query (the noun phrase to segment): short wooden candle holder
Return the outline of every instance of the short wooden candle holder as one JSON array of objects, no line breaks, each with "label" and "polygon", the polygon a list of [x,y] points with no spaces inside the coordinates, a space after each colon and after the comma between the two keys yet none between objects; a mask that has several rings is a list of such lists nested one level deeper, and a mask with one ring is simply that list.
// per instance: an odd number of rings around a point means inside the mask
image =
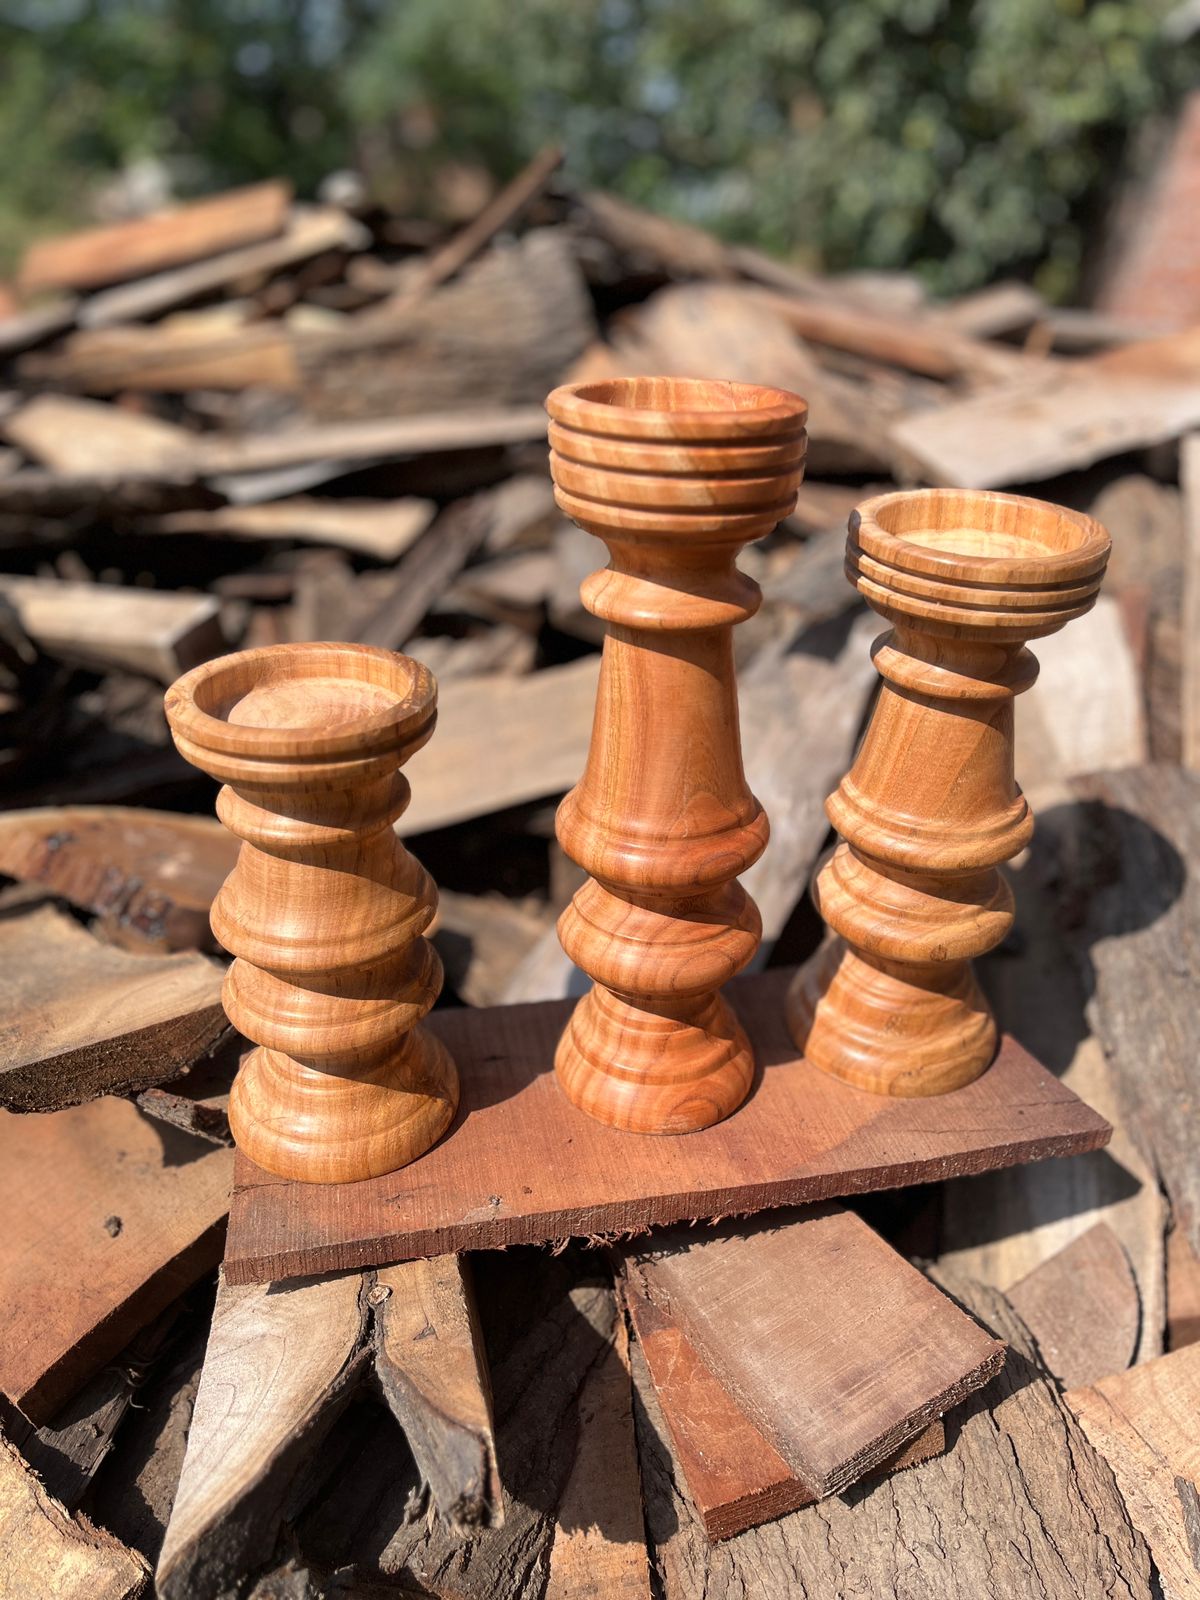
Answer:
[{"label": "short wooden candle holder", "polygon": [[434,884],[391,829],[411,797],[399,767],[431,737],[436,718],[436,685],[426,667],[392,652],[345,644],[299,644],[263,648],[217,659],[187,673],[166,694],[167,715],[177,747],[186,759],[225,784],[216,803],[219,817],[244,842],[235,868],[213,903],[212,926],[221,944],[237,957],[225,981],[224,1002],[231,1022],[259,1046],[246,1057],[233,1087],[229,1116],[237,1145],[258,1165],[285,1178],[340,1183],[390,1173],[425,1152],[449,1126],[459,1100],[456,1068],[444,1045],[418,1025],[441,991],[441,962],[422,934],[437,908]]},{"label": "short wooden candle holder", "polygon": [[839,936],[799,971],[786,1003],[790,1031],[810,1063],[865,1090],[904,1096],[940,1094],[969,1082],[988,1068],[997,1047],[997,1027],[971,969],[970,960],[999,944],[1013,922],[1012,893],[997,867],[1029,842],[1034,821],[1013,774],[1014,697],[1032,684],[1039,668],[1024,641],[1052,633],[1092,607],[1108,560],[1110,538],[1093,519],[1049,504],[1012,495],[934,489],[884,495],[866,502],[851,516],[846,573],[870,606],[894,625],[874,646],[873,659],[884,681],[877,705],[852,769],[829,800],[826,811],[843,840],[815,877],[813,896],[825,922]]},{"label": "short wooden candle holder", "polygon": [[609,548],[610,564],[583,583],[583,604],[607,625],[591,747],[584,777],[559,808],[557,831],[565,852],[591,875],[558,923],[563,948],[596,983],[572,1015],[555,1059],[559,1081],[572,1102],[605,1123],[635,1132],[665,1134],[699,1130],[731,1114],[749,1091],[755,1065],[746,1036],[718,990],[753,957],[762,933],[757,909],[735,878],[759,857],[768,839],[767,818],[746,784],[741,758],[731,628],[757,611],[761,591],[734,563],[741,546],[770,532],[794,505],[805,453],[806,404],[785,391],[717,381],[636,378],[562,387],[549,396],[551,464],[559,507]]}]

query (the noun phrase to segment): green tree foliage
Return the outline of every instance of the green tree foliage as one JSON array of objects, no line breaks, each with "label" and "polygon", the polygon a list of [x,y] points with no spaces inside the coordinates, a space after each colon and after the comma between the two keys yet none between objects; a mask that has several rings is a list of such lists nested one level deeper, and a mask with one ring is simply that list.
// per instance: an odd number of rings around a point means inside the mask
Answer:
[{"label": "green tree foliage", "polygon": [[381,188],[409,196],[447,158],[485,165],[503,178],[547,140],[564,142],[575,178],[830,268],[915,266],[938,291],[960,291],[1003,271],[1034,270],[1047,293],[1067,294],[1076,282],[1087,232],[1118,174],[1132,134],[1200,76],[1200,50],[1165,41],[1161,22],[1176,0],[594,0],[82,0],[0,0],[0,227],[23,231],[79,209],[84,183],[147,153],[170,161],[185,190],[284,172],[304,191],[333,166],[361,165]]}]

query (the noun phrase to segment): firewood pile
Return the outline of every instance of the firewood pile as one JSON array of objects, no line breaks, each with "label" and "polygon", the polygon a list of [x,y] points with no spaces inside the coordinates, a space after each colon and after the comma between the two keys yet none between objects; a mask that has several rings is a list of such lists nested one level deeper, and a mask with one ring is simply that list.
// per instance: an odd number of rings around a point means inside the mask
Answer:
[{"label": "firewood pile", "polygon": [[[937,305],[899,274],[823,278],[562,180],[558,152],[546,151],[460,233],[363,205],[301,204],[278,182],[30,247],[0,308],[0,876],[0,1199],[0,1595],[362,1597],[399,1593],[472,1600],[732,1596],[1200,1595],[1200,1460],[1189,1420],[1200,1403],[1200,1036],[1195,999],[1200,945],[1200,327],[1153,299],[1155,260],[1119,262],[1123,310],[1051,308],[1017,282]],[[554,806],[584,767],[602,634],[578,596],[601,548],[556,510],[547,469],[545,393],[561,381],[642,374],[724,377],[792,389],[810,402],[808,472],[793,516],[742,558],[765,603],[736,636],[746,774],[772,819],[771,847],[744,880],[764,916],[763,966],[801,962],[821,937],[805,888],[829,835],[822,803],[848,767],[876,682],[868,647],[879,628],[843,575],[845,520],[866,495],[909,483],[1013,489],[1090,512],[1112,532],[1115,553],[1096,609],[1036,647],[1042,676],[1017,709],[1018,775],[1039,819],[1034,845],[1015,865],[1016,933],[980,970],[1005,1029],[1116,1127],[1107,1150],[864,1198],[844,1226],[888,1240],[1010,1349],[1002,1374],[975,1350],[978,1389],[816,1496],[735,1409],[720,1514],[705,1515],[659,1373],[696,1360],[639,1286],[645,1263],[606,1240],[442,1258],[306,1280],[295,1298],[217,1283],[234,1165],[225,1106],[241,1049],[220,1008],[224,964],[207,916],[237,846],[212,816],[216,787],[175,753],[162,710],[163,688],[188,668],[234,648],[316,640],[358,641],[416,655],[440,682],[438,737],[413,760],[401,833],[439,885],[443,1007],[491,1007],[579,993],[554,923],[582,877],[554,841]],[[205,1414],[179,1489],[202,1371],[228,1406]],[[729,1397],[693,1372],[689,1392],[714,1426]]]}]

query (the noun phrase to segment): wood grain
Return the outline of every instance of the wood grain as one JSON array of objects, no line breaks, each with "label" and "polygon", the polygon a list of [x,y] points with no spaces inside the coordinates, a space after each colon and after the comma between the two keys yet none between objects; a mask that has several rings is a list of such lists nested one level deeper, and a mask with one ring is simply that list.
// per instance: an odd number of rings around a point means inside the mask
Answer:
[{"label": "wood grain", "polygon": [[997,867],[1029,843],[1034,819],[1015,779],[1013,703],[1038,672],[1025,641],[1052,633],[1092,607],[1111,547],[1105,530],[1085,516],[1023,497],[932,490],[892,493],[867,501],[851,516],[846,574],[871,607],[894,626],[874,646],[873,657],[884,683],[856,761],[826,805],[842,841],[818,874],[812,891],[818,910],[836,937],[803,969],[787,998],[791,1034],[812,1064],[873,1092],[904,1096],[937,1095],[959,1087],[986,1071],[995,1053],[998,1029],[971,969],[971,960],[1000,943],[1014,922],[1012,893]]},{"label": "wood grain", "polygon": [[591,1116],[629,1132],[671,1134],[704,1128],[734,1112],[749,1091],[754,1069],[749,1043],[718,990],[755,955],[762,929],[757,909],[735,879],[761,855],[769,833],[764,811],[747,786],[742,767],[731,630],[758,610],[761,591],[734,566],[740,548],[770,532],[793,507],[804,461],[806,404],[786,391],[727,383],[647,378],[560,387],[549,396],[551,463],[558,506],[580,526],[605,542],[610,564],[583,584],[585,608],[607,624],[592,740],[584,776],[560,806],[555,829],[564,851],[590,874],[558,923],[563,949],[595,982],[573,1014],[556,1056],[556,1073],[567,1096]]},{"label": "wood grain", "polygon": [[1193,1345],[1089,1386],[1070,1390],[1065,1398],[1091,1443],[1110,1464],[1134,1523],[1144,1535],[1171,1596],[1181,1599],[1200,1596],[1200,1445],[1195,1424],[1200,1408],[1200,1346]]},{"label": "wood grain", "polygon": [[910,1101],[864,1094],[801,1061],[787,1037],[781,1006],[790,971],[733,980],[729,993],[762,1069],[761,1081],[736,1118],[693,1135],[649,1140],[632,1138],[579,1112],[559,1091],[552,1069],[554,1048],[570,1006],[558,1003],[437,1012],[428,1021],[463,1068],[463,1102],[451,1135],[409,1172],[337,1189],[288,1185],[240,1160],[226,1261],[230,1281],[256,1281],[453,1251],[647,1229],[659,1223],[756,1211],[780,1205],[909,1184],[1095,1148],[1105,1144],[1112,1130],[1016,1045],[1006,1040],[993,1070],[951,1098]]},{"label": "wood grain", "polygon": [[904,1600],[1147,1600],[1156,1592],[1146,1545],[1131,1523],[1110,1471],[1089,1445],[1049,1379],[1038,1368],[1028,1333],[1000,1295],[960,1279],[942,1284],[1011,1347],[1010,1359],[992,1390],[970,1403],[952,1427],[948,1452],[861,1491],[850,1491],[719,1544],[711,1544],[681,1490],[661,1412],[635,1346],[634,1373],[643,1407],[639,1436],[652,1558],[665,1600],[738,1600],[747,1595],[786,1594],[789,1600],[854,1600],[886,1596]]},{"label": "wood grain", "polygon": [[229,1031],[220,1002],[222,968],[198,953],[136,956],[105,944],[56,907],[45,905],[21,915],[0,917],[0,1106],[19,1111],[57,1111],[107,1094],[135,1092],[178,1076],[210,1054]]},{"label": "wood grain", "polygon": [[841,1491],[892,1456],[944,1412],[990,1381],[1003,1365],[1004,1349],[850,1211],[826,1204],[797,1214],[696,1232],[678,1229],[626,1254],[628,1269],[642,1293],[679,1322],[701,1358],[792,1469],[820,1498]]},{"label": "wood grain", "polygon": [[108,1098],[84,1106],[33,1118],[0,1113],[0,1208],[6,1219],[8,1248],[4,1295],[0,1299],[0,1389],[35,1422],[48,1421],[55,1409],[175,1298],[220,1260],[233,1154],[145,1120],[128,1102]]},{"label": "wood grain", "polygon": [[[625,1304],[670,1437],[681,1486],[710,1539],[726,1539],[820,1499],[818,1491],[799,1477],[754,1423],[703,1359],[677,1320],[643,1296],[626,1277],[624,1285]],[[877,1470],[882,1473],[899,1470],[941,1453],[946,1445],[945,1426],[940,1419],[929,1424]]]},{"label": "wood grain", "polygon": [[1066,1388],[1085,1385],[1131,1366],[1136,1356],[1141,1312],[1138,1289],[1129,1259],[1112,1229],[1099,1222],[1011,1287],[1006,1295],[1035,1338],[1044,1365]]},{"label": "wood grain", "polygon": [[419,1025],[441,991],[441,962],[423,935],[437,908],[433,883],[388,826],[404,811],[411,791],[398,769],[431,737],[436,719],[436,685],[427,670],[407,657],[351,644],[278,645],[232,655],[182,678],[166,697],[167,717],[181,755],[224,783],[217,813],[243,844],[236,867],[212,906],[213,930],[236,959],[224,983],[224,1007],[237,1029],[260,1046],[245,1059],[230,1098],[230,1125],[239,1148],[272,1172],[310,1182],[348,1182],[388,1172],[416,1158],[441,1136],[453,1116],[459,1094],[454,1063],[440,1042]]},{"label": "wood grain", "polygon": [[89,289],[138,277],[273,236],[284,228],[291,197],[290,185],[278,180],[238,189],[138,219],[40,241],[30,246],[22,261],[19,280],[24,293],[51,288]]}]

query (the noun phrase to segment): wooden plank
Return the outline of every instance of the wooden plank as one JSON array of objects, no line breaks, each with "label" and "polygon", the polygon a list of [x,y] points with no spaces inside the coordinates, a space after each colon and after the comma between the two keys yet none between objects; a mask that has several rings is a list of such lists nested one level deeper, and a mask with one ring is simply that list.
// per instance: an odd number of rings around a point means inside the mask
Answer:
[{"label": "wooden plank", "polygon": [[1200,422],[1200,334],[1200,327],[1165,339],[1141,341],[1090,359],[1055,364],[1041,373],[891,423],[890,438],[927,482],[977,489],[1035,482],[1118,454],[1175,439]]},{"label": "wooden plank", "polygon": [[18,364],[18,375],[33,384],[50,384],[94,394],[114,394],[126,390],[169,393],[198,389],[238,391],[257,386],[290,393],[299,387],[300,378],[289,327],[280,320],[250,324],[241,309],[223,305],[192,313],[179,313],[163,322],[78,330],[49,352],[26,355]]},{"label": "wooden plank", "polygon": [[328,251],[350,252],[365,249],[371,240],[368,230],[345,213],[332,207],[294,207],[283,232],[276,239],[244,246],[89,297],[80,308],[79,321],[83,327],[100,327],[152,318],[194,300],[227,289],[245,279],[269,276]]},{"label": "wooden plank", "polygon": [[157,1592],[165,1600],[190,1600],[197,1595],[222,1593],[271,1555],[292,1483],[350,1398],[366,1358],[364,1340],[367,1317],[361,1276],[354,1274],[287,1287],[232,1287],[224,1280],[220,1286],[179,1484],[156,1571]]},{"label": "wooden plank", "polygon": [[1200,1596],[1200,1445],[1195,1422],[1200,1410],[1200,1346],[1193,1345],[1087,1386],[1070,1390],[1064,1397],[1090,1442],[1111,1467],[1134,1524],[1145,1537],[1169,1593],[1178,1600]]},{"label": "wooden plank", "polygon": [[46,393],[31,397],[0,424],[4,436],[32,459],[60,474],[105,477],[129,472],[144,478],[158,471],[170,474],[181,468],[194,437],[184,429],[155,417],[141,415],[116,405],[74,396]]},{"label": "wooden plank", "polygon": [[43,343],[65,332],[75,325],[78,306],[74,299],[63,299],[29,310],[18,311],[0,319],[0,357],[6,358]]},{"label": "wooden plank", "polygon": [[126,222],[35,242],[25,253],[19,273],[19,283],[24,294],[51,288],[91,289],[145,275],[277,235],[285,225],[291,198],[290,184],[272,181],[242,188]]},{"label": "wooden plank", "polygon": [[167,685],[185,671],[225,650],[219,623],[220,604],[213,596],[126,588],[108,584],[63,582],[52,579],[6,577],[0,577],[0,595],[12,604],[27,635],[48,655],[99,670],[121,669],[149,676]]},{"label": "wooden plank", "polygon": [[5,1295],[0,1298],[0,1389],[35,1422],[49,1421],[56,1408],[129,1342],[130,1338],[220,1259],[233,1154],[154,1125],[125,1101],[110,1098],[37,1118],[0,1113],[0,1207],[6,1219]]},{"label": "wooden plank", "polygon": [[11,811],[0,815],[0,873],[47,888],[53,894],[97,915],[106,940],[142,952],[148,949],[167,951],[215,947],[208,920],[212,899],[237,860],[238,842],[214,819],[139,808],[99,807],[48,807]]},{"label": "wooden plank", "polygon": [[389,1407],[404,1429],[415,1459],[440,1515],[464,1533],[500,1523],[503,1517],[493,1426],[489,1380],[472,1292],[462,1257],[450,1255],[381,1268],[367,1297],[374,1310],[374,1367]]},{"label": "wooden plank", "polygon": [[138,957],[104,944],[55,907],[43,905],[23,915],[0,920],[0,1005],[5,1021],[0,1033],[0,1105],[18,1111],[54,1111],[108,1094],[133,1092],[179,1075],[211,1052],[229,1030],[221,1004],[222,967],[196,953]]},{"label": "wooden plank", "polygon": [[72,1518],[43,1488],[37,1477],[7,1440],[0,1437],[0,1588],[5,1594],[59,1600],[133,1600],[145,1592],[150,1572],[145,1559],[84,1518]]},{"label": "wooden plank", "polygon": [[[440,690],[437,737],[414,758],[409,774],[413,792],[412,804],[399,821],[398,830],[404,837],[568,790],[578,780],[587,756],[600,659],[594,655],[514,679],[497,675],[451,680]],[[480,784],[480,772],[487,772],[487,784]]]},{"label": "wooden plank", "polygon": [[[244,1282],[456,1251],[648,1229],[658,1223],[741,1213],[989,1169],[1102,1146],[1112,1130],[1009,1039],[993,1067],[961,1092],[931,1100],[903,1100],[858,1092],[800,1061],[785,1029],[782,1003],[789,970],[734,980],[727,990],[763,1069],[760,1085],[734,1118],[699,1133],[643,1141],[602,1125],[574,1108],[560,1092],[550,1066],[570,1006],[561,1003],[436,1012],[427,1020],[459,1065],[463,1095],[458,1118],[445,1139],[404,1172],[340,1188],[282,1182],[240,1161],[226,1262],[230,1281]],[[536,1170],[527,1159],[531,1147],[540,1151]]]},{"label": "wooden plank", "polygon": [[445,511],[402,558],[383,584],[384,598],[354,633],[355,641],[397,651],[402,648],[485,539],[490,521],[486,494],[457,502]]},{"label": "wooden plank", "polygon": [[833,1498],[719,1544],[711,1544],[682,1491],[661,1410],[635,1346],[634,1374],[642,1404],[639,1426],[643,1485],[654,1566],[664,1600],[786,1594],[789,1600],[854,1600],[858,1597],[897,1596],[899,1600],[1000,1600],[1079,1600],[1079,1596],[1150,1600],[1155,1591],[1148,1551],[1127,1514],[1109,1469],[1089,1446],[1050,1379],[1038,1369],[1029,1335],[1001,1296],[956,1279],[943,1285],[1012,1347],[1007,1366],[988,1395],[967,1407],[947,1453],[889,1478],[866,1491]]},{"label": "wooden plank", "polygon": [[437,508],[431,500],[409,497],[383,501],[295,497],[273,502],[169,513],[143,524],[145,531],[161,534],[214,535],[257,541],[289,540],[344,549],[383,562],[395,562],[427,531]]},{"label": "wooden plank", "polygon": [[[656,1236],[650,1248],[626,1251],[627,1268],[641,1292],[680,1323],[700,1357],[797,1475],[820,1497],[840,1492],[892,1456],[933,1421],[990,1381],[1003,1365],[1004,1350],[854,1214],[838,1205],[823,1205],[787,1218]],[[820,1292],[796,1293],[796,1285],[820,1285]]]},{"label": "wooden plank", "polygon": [[1136,1357],[1140,1315],[1138,1289],[1128,1257],[1109,1225],[1099,1222],[1012,1286],[1007,1296],[1035,1338],[1044,1365],[1066,1387],[1082,1386],[1129,1367]]},{"label": "wooden plank", "polygon": [[1200,773],[1200,433],[1192,433],[1180,443],[1181,482],[1184,500],[1183,609],[1181,636],[1181,698],[1182,764],[1188,771]]},{"label": "wooden plank", "polygon": [[[625,1303],[669,1434],[681,1486],[710,1539],[726,1539],[816,1501],[820,1494],[796,1474],[703,1360],[679,1323],[636,1290],[625,1278]],[[900,1470],[941,1453],[946,1447],[945,1426],[940,1419],[930,1423],[878,1469],[882,1473]]]},{"label": "wooden plank", "polygon": [[[1170,1197],[1175,1224],[1186,1232],[1194,1249],[1200,1249],[1200,1170],[1186,1110],[1200,1099],[1200,1021],[1194,999],[1200,964],[1200,778],[1164,764],[1096,775],[1072,786],[1082,804],[1079,866],[1074,879],[1079,933],[1094,973],[1095,990],[1090,1011],[1115,1075],[1128,1126]],[[1104,862],[1102,875],[1088,869],[1091,862]]]},{"label": "wooden plank", "polygon": [[617,1317],[612,1344],[590,1368],[578,1398],[578,1438],[574,1463],[559,1499],[544,1600],[650,1600],[651,1591],[633,1413],[627,1332],[622,1318]]}]

